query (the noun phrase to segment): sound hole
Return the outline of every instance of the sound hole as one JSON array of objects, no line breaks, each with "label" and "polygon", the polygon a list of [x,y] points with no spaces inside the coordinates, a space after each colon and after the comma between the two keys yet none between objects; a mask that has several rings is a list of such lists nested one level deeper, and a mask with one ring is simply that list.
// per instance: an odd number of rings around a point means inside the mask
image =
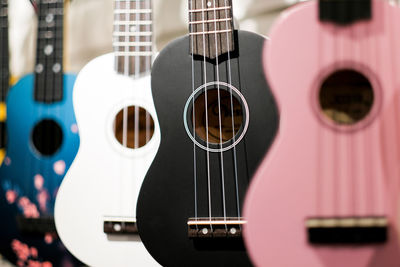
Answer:
[{"label": "sound hole", "polygon": [[193,112],[191,117],[195,126],[195,132],[203,141],[207,142],[207,126],[206,113],[208,113],[208,142],[212,144],[220,144],[221,140],[224,143],[231,140],[240,129],[243,123],[243,113],[242,106],[237,98],[229,92],[220,88],[220,108],[219,110],[218,97],[218,89],[211,89],[207,91],[207,109],[205,101],[206,103],[205,91],[195,99],[194,108],[195,121],[193,121]]},{"label": "sound hole", "polygon": [[125,147],[133,149],[139,148],[145,146],[151,139],[154,133],[154,121],[151,115],[144,109],[140,107],[136,106],[129,106],[119,111],[115,119],[114,124],[114,130],[115,136],[119,143]]},{"label": "sound hole", "polygon": [[41,155],[46,156],[52,156],[58,151],[62,144],[63,139],[63,135],[62,130],[58,123],[57,124],[54,120],[46,119],[39,122],[34,128],[32,134],[32,141],[35,148]]},{"label": "sound hole", "polygon": [[325,116],[327,117],[337,124],[342,125],[352,125],[364,119],[368,115],[372,108],[374,101],[374,94],[372,86],[368,79],[362,74],[353,70],[340,70],[329,76],[322,84],[319,97],[320,106]]}]

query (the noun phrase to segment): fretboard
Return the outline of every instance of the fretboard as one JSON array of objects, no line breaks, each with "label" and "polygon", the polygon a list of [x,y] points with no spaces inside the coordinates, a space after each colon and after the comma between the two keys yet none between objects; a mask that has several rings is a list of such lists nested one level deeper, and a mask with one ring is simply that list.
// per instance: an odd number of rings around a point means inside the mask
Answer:
[{"label": "fretboard", "polygon": [[6,97],[9,87],[9,51],[8,40],[9,42],[8,35],[8,9],[7,0],[0,0],[0,58],[0,65],[1,63],[0,69],[1,73],[0,78],[0,102],[5,102]]},{"label": "fretboard", "polygon": [[0,98],[0,114],[0,132],[0,149],[5,148],[6,142],[6,122],[4,121],[5,115],[5,107],[4,103],[9,89],[9,61],[8,28],[8,0],[0,0],[0,62]]},{"label": "fretboard", "polygon": [[63,28],[64,6],[64,0],[38,0],[38,26],[37,47],[35,71],[35,100],[41,102],[48,103],[52,103],[60,101],[63,99]]},{"label": "fretboard", "polygon": [[153,36],[152,7],[151,0],[115,0],[114,15],[114,34],[113,43],[115,58],[115,68],[118,73],[128,76],[133,76],[137,77],[144,73],[149,73],[151,69],[152,58],[153,54]]},{"label": "fretboard", "polygon": [[215,59],[217,57],[226,53],[234,51],[235,47],[234,42],[234,32],[232,6],[232,0],[189,0],[189,28],[191,53],[194,55],[204,56],[211,59]]}]

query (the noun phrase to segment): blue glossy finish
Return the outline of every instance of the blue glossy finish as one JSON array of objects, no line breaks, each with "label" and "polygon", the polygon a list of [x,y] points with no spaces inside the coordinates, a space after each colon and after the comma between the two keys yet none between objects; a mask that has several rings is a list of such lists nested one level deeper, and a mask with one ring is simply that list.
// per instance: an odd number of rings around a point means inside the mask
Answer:
[{"label": "blue glossy finish", "polygon": [[[32,261],[49,262],[54,266],[73,266],[79,263],[66,251],[60,240],[55,237],[52,242],[52,235],[40,236],[26,236],[17,229],[16,216],[33,217],[44,217],[53,216],[56,193],[68,168],[71,164],[77,152],[79,144],[79,138],[72,103],[72,91],[76,76],[64,74],[64,101],[53,104],[38,103],[34,99],[34,74],[24,76],[10,91],[7,100],[8,123],[7,128],[8,142],[7,153],[3,164],[0,168],[0,251],[7,259],[16,264],[30,264],[19,251],[23,244],[36,248],[38,253],[37,258],[34,251],[29,256]],[[63,142],[59,150],[53,155],[49,157],[44,157],[38,154],[32,145],[31,136],[34,126],[43,119],[53,119],[61,126],[63,133]]]}]

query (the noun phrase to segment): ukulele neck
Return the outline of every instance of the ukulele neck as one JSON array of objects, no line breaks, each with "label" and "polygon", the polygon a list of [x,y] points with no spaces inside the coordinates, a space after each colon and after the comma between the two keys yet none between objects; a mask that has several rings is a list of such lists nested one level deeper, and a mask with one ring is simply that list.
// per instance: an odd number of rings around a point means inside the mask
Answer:
[{"label": "ukulele neck", "polygon": [[38,4],[38,26],[37,47],[35,73],[35,100],[41,102],[49,104],[62,101],[63,97],[63,46],[64,0],[41,0]]},{"label": "ukulele neck", "polygon": [[150,73],[153,54],[153,32],[152,9],[152,5],[151,0],[137,1],[115,0],[114,17],[114,39],[113,43],[115,58],[115,69],[117,73],[128,76],[138,77],[142,74],[146,74]]},{"label": "ukulele neck", "polygon": [[[8,0],[0,0],[0,43],[0,74],[1,72],[0,79],[0,149],[4,148],[6,143],[5,130],[5,113],[6,113],[4,104],[9,87],[9,62],[8,29]],[[0,162],[1,160],[1,154],[0,156]]]},{"label": "ukulele neck", "polygon": [[226,53],[233,52],[235,48],[234,41],[234,31],[232,5],[232,0],[189,0],[189,24],[190,46],[191,54],[204,57],[211,59],[214,59]]},{"label": "ukulele neck", "polygon": [[9,51],[8,40],[9,42],[8,33],[8,5],[7,0],[0,0],[0,34],[1,38],[0,43],[1,41],[0,48],[0,61],[1,67],[0,65],[1,70],[0,83],[1,88],[0,89],[0,102],[5,102],[6,97],[9,85]]}]

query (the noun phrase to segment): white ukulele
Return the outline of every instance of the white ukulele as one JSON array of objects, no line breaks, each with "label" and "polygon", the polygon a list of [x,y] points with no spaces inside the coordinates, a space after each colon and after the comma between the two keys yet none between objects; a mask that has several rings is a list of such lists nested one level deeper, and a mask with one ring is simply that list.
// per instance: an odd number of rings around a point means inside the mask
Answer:
[{"label": "white ukulele", "polygon": [[78,76],[74,89],[73,102],[81,140],[79,151],[58,192],[55,209],[55,220],[58,233],[61,239],[70,252],[84,263],[93,266],[159,266],[146,250],[139,237],[136,225],[136,204],[139,190],[146,173],[156,154],[160,143],[160,131],[151,92],[150,72],[153,54],[152,31],[152,17],[151,0],[139,1],[129,1],[115,0],[114,39],[114,53],[104,55],[95,59],[85,66]]}]

